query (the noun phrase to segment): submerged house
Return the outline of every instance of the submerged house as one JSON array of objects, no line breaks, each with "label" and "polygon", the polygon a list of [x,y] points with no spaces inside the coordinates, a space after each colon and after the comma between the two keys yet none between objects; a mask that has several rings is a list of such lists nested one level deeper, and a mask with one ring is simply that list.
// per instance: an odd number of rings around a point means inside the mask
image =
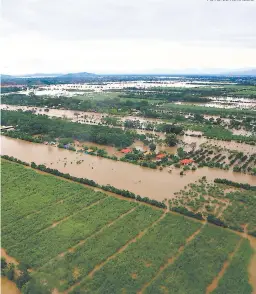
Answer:
[{"label": "submerged house", "polygon": [[121,150],[122,153],[127,154],[132,152],[132,149],[130,148],[125,148]]},{"label": "submerged house", "polygon": [[180,164],[185,165],[187,165],[192,163],[195,161],[192,159],[184,159],[180,161]]},{"label": "submerged house", "polygon": [[162,153],[161,153],[157,155],[156,158],[158,160],[160,160],[166,157],[166,154]]}]

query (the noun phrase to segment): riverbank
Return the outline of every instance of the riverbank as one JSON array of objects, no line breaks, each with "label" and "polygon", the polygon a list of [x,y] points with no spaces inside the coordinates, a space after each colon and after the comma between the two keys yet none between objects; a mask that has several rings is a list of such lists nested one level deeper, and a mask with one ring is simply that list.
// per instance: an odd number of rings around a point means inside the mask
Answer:
[{"label": "riverbank", "polygon": [[[204,167],[193,171],[187,171],[185,176],[181,176],[179,169],[172,168],[172,173],[168,172],[169,169],[164,169],[161,171],[145,168],[124,162],[117,162],[112,160],[75,152],[47,145],[33,143],[17,139],[1,136],[1,154],[4,155],[12,156],[26,162],[34,162],[37,164],[45,164],[48,168],[56,169],[64,173],[68,173],[73,176],[77,177],[88,178],[102,185],[111,185],[120,189],[125,189],[139,195],[160,201],[173,198],[175,193],[184,188],[187,184],[192,183],[204,176],[211,182],[216,178],[222,178],[241,183],[247,183],[253,185],[255,182],[255,176],[217,169]],[[76,164],[79,160],[80,164]]]}]

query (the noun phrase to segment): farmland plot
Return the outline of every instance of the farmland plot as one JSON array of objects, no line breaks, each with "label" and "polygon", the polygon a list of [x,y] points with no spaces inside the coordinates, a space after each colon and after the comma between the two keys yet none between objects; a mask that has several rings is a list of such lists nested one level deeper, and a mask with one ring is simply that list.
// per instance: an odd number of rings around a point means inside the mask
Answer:
[{"label": "farmland plot", "polygon": [[248,281],[248,275],[247,270],[253,251],[248,240],[244,239],[240,247],[233,258],[230,265],[224,275],[220,281],[218,286],[215,291],[211,292],[214,294],[223,294],[221,293],[230,294],[248,294],[252,293],[252,288]]},{"label": "farmland plot", "polygon": [[205,293],[208,286],[220,271],[224,263],[228,258],[229,254],[233,252],[240,238],[239,236],[224,229],[208,225],[203,230],[186,248],[179,258],[175,260],[175,262],[166,268],[153,282],[146,290],[145,293],[165,293],[165,289],[169,293],[181,294],[186,293],[192,293],[194,294]]},{"label": "farmland plot", "polygon": [[64,257],[60,257],[56,260],[54,260],[39,270],[38,276],[45,279],[57,281],[63,281],[60,290],[66,289],[70,286],[79,281],[91,271],[99,264],[114,254],[141,231],[149,226],[161,216],[162,212],[143,205],[138,207],[133,211],[121,219],[115,221],[112,225],[93,237],[88,239],[83,245],[78,247],[73,251],[67,253]]},{"label": "farmland plot", "polygon": [[122,214],[133,208],[137,204],[123,200],[116,199],[111,197],[112,198],[107,198],[97,204],[82,210],[75,215],[70,217],[69,219],[50,229],[42,231],[24,240],[14,247],[10,248],[10,254],[24,261],[24,262],[32,267],[36,267],[41,266],[50,259],[73,246],[80,241],[88,237],[105,225],[117,218]]},{"label": "farmland plot", "polygon": [[82,293],[88,292],[89,293],[120,293],[123,291],[126,293],[135,293],[141,289],[157,272],[161,266],[168,262],[168,259],[174,256],[178,251],[180,247],[185,245],[186,239],[198,230],[202,225],[199,223],[188,220],[181,216],[167,214],[165,217],[136,242],[131,244],[125,251],[110,261],[98,271],[95,274],[92,278],[89,277],[82,282],[74,291],[79,291]]},{"label": "farmland plot", "polygon": [[[251,261],[252,249],[248,241],[228,230],[189,218],[136,202],[120,199],[69,181],[50,175],[42,174],[18,164],[2,160],[2,185],[3,195],[2,208],[3,214],[2,243],[8,254],[33,270],[30,274],[33,282],[39,283],[43,282],[51,291],[57,288],[60,293],[141,293],[196,293],[206,293],[217,277],[221,276],[211,293],[249,293],[256,289],[251,280],[248,279],[248,265]],[[238,195],[236,191],[229,190],[225,197],[237,201],[240,197],[248,202],[253,198],[246,192]],[[219,190],[209,192],[219,200]],[[229,263],[223,275],[219,276],[227,262]],[[250,221],[246,228],[250,230]],[[231,278],[236,280],[231,284]]]}]

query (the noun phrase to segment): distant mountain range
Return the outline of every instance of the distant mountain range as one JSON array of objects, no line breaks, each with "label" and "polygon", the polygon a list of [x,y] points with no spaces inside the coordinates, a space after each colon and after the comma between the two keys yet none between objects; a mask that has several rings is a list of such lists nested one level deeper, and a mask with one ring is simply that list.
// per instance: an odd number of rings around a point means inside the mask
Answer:
[{"label": "distant mountain range", "polygon": [[97,76],[96,74],[85,72],[79,72],[77,73],[69,73],[65,74],[61,73],[37,73],[33,74],[17,75],[1,75],[2,80],[3,79],[28,78],[43,78],[52,77],[71,78],[80,78],[93,77]]},{"label": "distant mountain range", "polygon": [[[171,75],[169,76],[175,75],[179,76],[186,75],[211,75],[234,76],[256,76],[256,68],[252,68],[250,69],[241,69],[229,71],[226,69],[195,69],[173,70],[163,70],[159,69],[150,71],[146,73],[139,73],[129,74],[129,76],[146,75]],[[93,74],[95,73],[81,72],[77,72],[75,73],[40,73],[20,75],[4,75],[6,74],[1,75],[1,80],[7,80],[21,78],[51,78],[76,79],[80,79],[93,78],[102,75]],[[121,75],[125,75],[125,73],[120,74],[115,74],[116,76]],[[105,74],[102,76],[108,76],[108,74]]]}]

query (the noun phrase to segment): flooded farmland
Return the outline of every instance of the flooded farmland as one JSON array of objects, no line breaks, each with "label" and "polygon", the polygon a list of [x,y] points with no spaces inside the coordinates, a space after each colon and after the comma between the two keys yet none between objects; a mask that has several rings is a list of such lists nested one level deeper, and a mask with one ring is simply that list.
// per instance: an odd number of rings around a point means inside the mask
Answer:
[{"label": "flooded farmland", "polygon": [[[29,162],[33,161],[38,164],[44,164],[48,167],[57,169],[62,172],[70,174],[77,177],[82,177],[90,179],[102,185],[110,184],[120,189],[126,189],[142,196],[146,196],[160,201],[172,198],[174,194],[186,185],[195,181],[204,176],[206,176],[208,180],[212,181],[216,178],[225,178],[237,182],[248,183],[255,186],[256,178],[254,176],[217,169],[201,168],[195,171],[188,171],[185,176],[180,176],[179,169],[172,168],[172,173],[167,168],[162,171],[145,168],[128,163],[115,161],[90,155],[71,151],[51,146],[24,141],[7,137],[1,136],[1,154],[12,156],[24,161]],[[81,164],[77,164],[77,161],[82,161]]]},{"label": "flooded farmland", "polygon": [[[36,114],[44,114],[50,117],[54,117],[65,118],[70,120],[74,122],[78,122],[84,124],[90,124],[95,125],[100,123],[102,118],[107,115],[103,113],[98,113],[78,111],[71,110],[51,109],[46,113],[44,108],[39,108],[24,106],[10,105],[2,104],[0,107],[3,110],[16,110],[20,109],[24,111],[30,110],[34,110]],[[184,135],[185,136],[177,136],[186,145],[194,143],[196,144],[196,149],[198,149],[201,144],[205,143],[220,147],[245,153],[252,154],[256,152],[256,147],[248,144],[233,142],[210,139],[203,137],[188,136]],[[120,117],[120,120],[124,122],[126,119],[139,120],[143,123],[147,121],[150,122],[163,122],[162,120],[143,118],[141,117],[127,116],[125,117]],[[137,133],[142,134],[150,133],[156,135],[161,139],[165,139],[165,134],[160,132],[150,131],[139,129],[141,130],[136,129]],[[173,154],[177,151],[177,147],[157,146],[156,152],[162,151],[166,151]],[[186,134],[198,134],[202,135],[202,132],[186,131]],[[112,147],[110,154],[116,155]],[[132,147],[142,146],[140,144],[136,143]],[[85,144],[93,146],[93,144],[89,142],[85,142]],[[239,131],[241,134],[245,135],[246,132]],[[103,147],[107,150],[108,146]],[[239,132],[235,133],[239,135]],[[142,147],[138,149],[144,149]]]}]

